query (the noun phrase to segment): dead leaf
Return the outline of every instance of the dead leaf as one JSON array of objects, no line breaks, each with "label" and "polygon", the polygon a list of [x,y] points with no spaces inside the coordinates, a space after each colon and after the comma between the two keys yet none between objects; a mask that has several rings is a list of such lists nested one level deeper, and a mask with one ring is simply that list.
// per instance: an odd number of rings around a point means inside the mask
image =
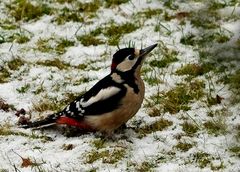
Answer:
[{"label": "dead leaf", "polygon": [[189,16],[191,14],[188,12],[179,12],[174,16],[179,20],[180,20],[184,18]]},{"label": "dead leaf", "polygon": [[22,158],[22,162],[21,167],[24,168],[28,167],[33,165],[33,162],[29,159],[31,158]]}]

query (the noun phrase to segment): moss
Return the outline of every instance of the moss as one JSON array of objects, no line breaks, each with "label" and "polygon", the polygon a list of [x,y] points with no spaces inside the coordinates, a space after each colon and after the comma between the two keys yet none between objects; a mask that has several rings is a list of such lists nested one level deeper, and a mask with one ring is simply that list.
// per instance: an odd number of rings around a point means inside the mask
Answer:
[{"label": "moss", "polygon": [[8,82],[9,77],[10,79],[11,74],[6,68],[2,67],[0,69],[1,69],[0,72],[0,83],[3,83]]},{"label": "moss", "polygon": [[214,69],[212,65],[208,64],[201,64],[203,65],[197,64],[188,64],[184,66],[176,71],[176,74],[179,75],[184,75],[197,76],[202,75]]},{"label": "moss", "polygon": [[195,11],[197,12],[192,12],[190,16],[190,21],[193,26],[198,28],[200,27],[204,29],[215,29],[219,28],[219,23],[217,22],[220,17],[217,12],[212,10],[207,9],[204,9],[200,10]]},{"label": "moss", "polygon": [[136,24],[129,23],[125,23],[120,25],[116,25],[112,20],[109,25],[103,27],[99,27],[94,30],[93,30],[87,34],[79,36],[77,36],[77,39],[85,46],[93,45],[95,46],[97,45],[106,43],[106,41],[100,40],[102,39],[97,38],[98,35],[103,34],[106,38],[107,36],[107,43],[110,45],[118,45],[121,37],[125,34],[135,31],[138,27]]},{"label": "moss", "polygon": [[174,62],[178,61],[178,59],[177,58],[173,56],[174,57],[168,57],[164,56],[163,59],[159,60],[152,60],[150,63],[150,65],[154,67],[163,68],[169,66],[169,64],[173,63]]},{"label": "moss", "polygon": [[195,18],[193,17],[191,20],[191,24],[196,27],[201,27],[207,29],[215,29],[219,27],[219,25],[215,22],[211,20],[206,18],[207,19],[200,19],[199,17]]},{"label": "moss", "polygon": [[140,134],[140,137],[146,136],[146,135],[154,132],[161,131],[170,126],[174,123],[173,122],[162,118],[161,119],[157,121],[150,125],[148,125],[142,128],[137,129],[136,132]]},{"label": "moss", "polygon": [[236,136],[237,141],[240,141],[240,124],[236,126],[236,133],[235,138]]},{"label": "moss", "polygon": [[109,37],[117,35],[120,35],[133,32],[134,31],[138,28],[138,26],[132,23],[125,23],[121,25],[116,25],[113,23],[111,23],[111,25],[107,27],[105,33],[104,31],[104,35]]},{"label": "moss", "polygon": [[72,46],[74,46],[75,42],[67,39],[60,39],[57,43],[56,48],[55,46],[55,51],[60,54],[62,54],[66,52],[66,48]]},{"label": "moss", "polygon": [[163,83],[163,81],[156,77],[151,76],[149,77],[145,76],[144,79],[144,81],[148,83],[148,84],[152,86],[157,85],[161,83]]},{"label": "moss", "polygon": [[56,0],[57,2],[61,4],[66,3],[71,3],[75,1],[73,0]]},{"label": "moss", "polygon": [[162,59],[157,59],[150,61],[150,65],[154,67],[163,68],[168,66],[172,63],[178,61],[177,54],[178,56],[178,52],[172,49],[170,49],[165,46],[164,46],[155,51],[155,53],[159,54],[157,55],[161,54],[162,55]]},{"label": "moss", "polygon": [[56,67],[61,70],[66,69],[69,67],[70,67],[70,65],[61,61],[57,58],[56,58],[52,60],[39,61],[35,64],[39,65],[51,67]]},{"label": "moss", "polygon": [[175,147],[180,150],[184,152],[185,152],[192,148],[194,146],[191,144],[187,143],[179,142]]},{"label": "moss", "polygon": [[229,76],[227,76],[225,80],[225,84],[229,84],[230,86],[230,88],[233,93],[232,97],[231,100],[232,98],[232,103],[235,104],[240,102],[240,95],[239,97],[240,93],[240,70],[237,70],[237,71]]},{"label": "moss", "polygon": [[100,44],[104,44],[105,42],[98,38],[90,34],[85,34],[87,35],[77,36],[77,39],[85,46],[89,46],[91,45],[96,46]]},{"label": "moss", "polygon": [[0,136],[7,136],[11,135],[18,136],[26,137],[32,139],[41,139],[43,141],[52,141],[54,140],[50,137],[46,136],[41,136],[37,135],[34,133],[28,134],[23,132],[11,130],[11,127],[8,125],[0,125]]},{"label": "moss", "polygon": [[38,5],[33,5],[30,1],[26,0],[16,0],[9,4],[6,5],[9,10],[11,15],[15,18],[16,21],[22,20],[27,21],[34,19],[36,19],[40,17],[45,14],[47,15],[51,14],[51,8],[49,8],[46,4],[40,3],[36,4]]},{"label": "moss", "polygon": [[225,3],[216,2],[218,1],[214,0],[212,2],[211,0],[208,4],[208,10],[217,10],[223,8],[225,8],[227,5],[226,1]]},{"label": "moss", "polygon": [[231,152],[239,158],[240,158],[240,146],[238,145],[234,146],[233,146],[229,148],[230,153]]},{"label": "moss", "polygon": [[174,114],[180,111],[181,110],[186,111],[190,109],[191,108],[187,105],[193,100],[199,100],[204,94],[203,90],[205,86],[204,82],[202,81],[196,80],[189,83],[183,84],[184,83],[179,84],[174,88],[170,90],[167,92],[162,92],[158,93],[155,95],[151,96],[149,101],[147,102],[146,106],[149,107],[159,105],[159,109],[163,109],[163,112],[168,112]]},{"label": "moss", "polygon": [[195,35],[190,33],[190,34],[185,35],[180,39],[180,43],[184,44],[185,45],[194,45],[195,44],[195,40],[194,40],[196,36]]},{"label": "moss", "polygon": [[103,163],[105,163],[114,164],[118,162],[118,161],[123,159],[126,153],[126,150],[122,148],[120,149],[114,149],[113,152],[111,152],[109,157],[104,159],[103,158]]},{"label": "moss", "polygon": [[27,36],[22,34],[16,34],[16,38],[15,39],[17,43],[22,44],[27,42],[31,39]]},{"label": "moss", "polygon": [[182,126],[182,130],[189,136],[193,136],[199,129],[197,125],[189,122],[185,122],[180,126]]},{"label": "moss", "polygon": [[124,149],[115,149],[112,151],[107,150],[101,151],[99,151],[93,150],[87,154],[86,155],[86,163],[92,164],[94,162],[98,160],[102,160],[103,164],[104,163],[114,164],[120,160],[125,156],[126,152],[126,150]]},{"label": "moss", "polygon": [[109,7],[122,4],[122,3],[126,3],[130,1],[128,0],[106,0],[105,3],[105,7],[109,8]]},{"label": "moss", "polygon": [[31,110],[33,111],[42,112],[49,111],[53,111],[53,112],[62,110],[63,106],[58,104],[53,101],[46,100],[42,100],[36,103],[33,103],[33,106]]},{"label": "moss", "polygon": [[20,27],[14,22],[10,20],[6,19],[4,20],[0,20],[0,27],[5,30],[14,30]]},{"label": "moss", "polygon": [[194,154],[193,153],[193,158],[195,162],[197,162],[200,168],[204,168],[211,164],[212,157],[207,153],[203,152],[198,152]]},{"label": "moss", "polygon": [[101,149],[105,147],[105,144],[106,140],[99,138],[101,139],[96,139],[92,141],[92,145],[97,149]]},{"label": "moss", "polygon": [[164,1],[164,5],[163,3],[164,6],[169,8],[170,9],[174,10],[178,9],[178,5],[176,5],[174,0],[168,0]]},{"label": "moss", "polygon": [[93,80],[91,78],[85,77],[84,76],[74,82],[73,85],[81,85],[83,83],[87,83]]},{"label": "moss", "polygon": [[153,168],[157,166],[153,164],[154,163],[149,161],[145,161],[140,164],[137,164],[137,168],[134,170],[137,172],[148,172],[153,171]]},{"label": "moss", "polygon": [[216,136],[223,134],[226,134],[227,130],[227,126],[224,121],[225,120],[219,119],[216,120],[208,121],[203,124],[209,134],[212,134]]},{"label": "moss", "polygon": [[94,0],[91,2],[83,2],[85,3],[79,2],[78,5],[78,11],[88,13],[86,12],[96,13],[96,11],[100,8],[101,4],[101,1],[99,0]]},{"label": "moss", "polygon": [[67,8],[63,8],[57,16],[56,14],[56,17],[54,19],[55,22],[60,25],[65,23],[68,22],[72,21],[75,22],[84,22],[84,20],[82,16],[80,15],[79,14],[77,11],[71,10]]},{"label": "moss", "polygon": [[159,15],[164,11],[161,9],[156,9],[148,8],[143,11],[138,12],[136,15],[137,17],[141,17],[142,18],[143,17],[147,19],[149,19],[153,17],[154,16]]},{"label": "moss", "polygon": [[[101,1],[99,0],[94,0],[91,2],[75,2],[74,6],[74,10],[66,7],[61,10],[59,14],[57,14],[54,20],[58,24],[63,24],[66,22],[71,22],[69,21],[78,22],[86,22],[85,20],[88,18],[90,18],[95,15],[97,10],[99,9],[101,5]],[[67,2],[70,3],[72,2]]]},{"label": "moss", "polygon": [[51,39],[44,39],[40,38],[39,40],[38,38],[37,44],[36,42],[37,48],[39,51],[47,53],[53,50],[53,49],[49,44],[49,40]]},{"label": "moss", "polygon": [[181,43],[185,45],[198,46],[202,47],[206,47],[210,45],[210,44],[217,43],[224,43],[228,41],[229,41],[232,36],[230,33],[226,33],[220,30],[219,31],[209,32],[204,33],[202,34],[196,35],[191,33],[183,36],[180,40],[180,44]]},{"label": "moss", "polygon": [[15,58],[11,60],[12,61],[7,62],[7,66],[8,66],[10,70],[17,70],[26,63],[20,58]]},{"label": "moss", "polygon": [[135,24],[129,23],[125,23],[121,25],[117,25],[112,22],[109,27],[108,25],[103,32],[103,33],[107,38],[108,36],[108,44],[111,45],[118,45],[119,42],[121,37],[125,34],[130,33],[134,31],[140,27]]}]

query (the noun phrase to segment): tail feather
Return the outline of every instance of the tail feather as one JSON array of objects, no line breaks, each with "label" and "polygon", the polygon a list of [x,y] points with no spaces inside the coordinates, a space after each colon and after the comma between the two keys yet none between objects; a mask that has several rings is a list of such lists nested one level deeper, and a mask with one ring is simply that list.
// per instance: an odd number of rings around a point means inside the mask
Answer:
[{"label": "tail feather", "polygon": [[47,117],[45,119],[32,122],[30,122],[24,125],[20,126],[22,128],[26,128],[24,129],[31,128],[42,128],[50,126],[56,124],[56,120],[58,119],[58,114],[54,114],[50,115]]},{"label": "tail feather", "polygon": [[28,123],[28,124],[20,126],[21,128],[25,128],[25,129],[29,128],[40,129],[38,128],[43,128],[56,124],[64,124],[69,126],[73,126],[78,128],[81,129],[88,131],[93,131],[94,129],[88,124],[83,120],[79,120],[72,118],[64,116],[63,117],[61,113],[58,113],[50,115],[49,116],[42,120],[31,122]]}]

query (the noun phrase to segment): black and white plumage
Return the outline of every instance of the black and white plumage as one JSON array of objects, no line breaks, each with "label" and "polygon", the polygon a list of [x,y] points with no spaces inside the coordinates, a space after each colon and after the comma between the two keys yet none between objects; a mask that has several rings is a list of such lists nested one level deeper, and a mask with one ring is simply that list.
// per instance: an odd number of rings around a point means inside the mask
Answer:
[{"label": "black and white plumage", "polygon": [[111,73],[98,82],[88,91],[69,104],[61,111],[55,114],[50,115],[44,119],[39,121],[31,122],[28,124],[23,126],[23,128],[37,128],[55,124],[66,124],[88,130],[107,132],[111,132],[128,121],[131,117],[135,115],[141,106],[144,96],[145,89],[144,88],[144,84],[140,76],[140,70],[147,54],[157,46],[157,43],[144,49],[140,50],[132,48],[127,48],[121,49],[114,54],[113,56],[111,68]]}]

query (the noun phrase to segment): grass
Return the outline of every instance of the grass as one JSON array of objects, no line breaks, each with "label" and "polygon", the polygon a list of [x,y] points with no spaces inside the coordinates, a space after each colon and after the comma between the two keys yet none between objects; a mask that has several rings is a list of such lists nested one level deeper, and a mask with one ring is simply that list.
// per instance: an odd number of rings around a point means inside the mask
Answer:
[{"label": "grass", "polygon": [[8,82],[9,78],[10,78],[11,74],[9,70],[3,67],[0,67],[1,71],[0,69],[0,83],[4,83]]},{"label": "grass", "polygon": [[129,23],[128,22],[120,25],[117,25],[112,22],[111,23],[109,26],[107,26],[103,34],[107,37],[108,37],[108,44],[111,45],[115,46],[119,44],[120,38],[125,34],[130,33],[134,31],[140,27],[137,24]]},{"label": "grass", "polygon": [[90,34],[86,34],[86,35],[77,36],[78,41],[80,41],[84,46],[88,46],[92,45],[95,46],[106,43],[102,40]]},{"label": "grass", "polygon": [[182,126],[182,129],[186,134],[187,135],[192,137],[195,133],[198,133],[196,132],[200,129],[196,124],[185,121],[181,126]]},{"label": "grass", "polygon": [[34,5],[28,0],[16,0],[12,2],[11,3],[6,5],[7,9],[8,7],[9,12],[13,18],[17,21],[21,21],[21,20],[25,21],[34,20],[32,19],[37,19],[42,16],[45,15],[49,15],[52,13],[52,9],[47,5],[43,3],[39,3]]},{"label": "grass", "polygon": [[147,101],[146,107],[150,107],[155,106],[155,108],[159,109],[160,112],[168,112],[172,114],[178,113],[181,110],[185,111],[190,110],[189,103],[190,103],[194,100],[198,100],[204,96],[204,91],[205,86],[204,82],[199,80],[196,80],[191,82],[178,84],[177,86],[170,90],[166,92],[160,92],[150,97],[148,103]]},{"label": "grass", "polygon": [[48,141],[53,141],[52,138],[51,138],[47,136],[43,136],[45,135],[39,136],[39,135],[34,133],[28,134],[20,131],[16,131],[12,130],[10,126],[6,124],[2,125],[4,124],[0,125],[0,136],[8,136],[12,135],[15,136],[19,136],[26,137],[32,139],[39,139],[45,142]]},{"label": "grass", "polygon": [[[76,2],[71,0],[70,0],[66,2],[68,3],[72,3],[74,2],[74,9],[72,9],[65,7],[58,13],[55,16],[54,21],[59,25],[65,24],[66,22],[70,22],[70,21],[74,22],[78,22],[83,23],[83,22],[87,23],[87,19],[93,17],[102,4],[100,0],[94,0],[91,2]],[[60,3],[64,3],[67,1],[61,0],[58,2]]]},{"label": "grass", "polygon": [[203,33],[198,35],[191,33],[189,33],[181,37],[180,42],[181,43],[185,45],[197,46],[202,47],[206,47],[210,45],[213,45],[213,43],[219,43],[219,44],[228,42],[232,36],[231,33],[225,32],[225,31],[220,29],[219,31],[209,32]]},{"label": "grass", "polygon": [[65,24],[67,22],[71,22],[69,21],[76,22],[84,22],[84,20],[82,16],[80,15],[79,14],[77,11],[71,10],[67,8],[63,8],[59,13],[60,14],[57,14],[53,20],[59,25]]},{"label": "grass", "polygon": [[19,68],[25,64],[25,61],[20,58],[21,57],[18,57],[14,58],[11,60],[7,62],[6,61],[3,67],[1,67],[0,74],[0,83],[4,83],[8,81],[10,79],[11,75],[12,72],[18,70],[19,70]]},{"label": "grass", "polygon": [[142,171],[147,172],[153,171],[153,168],[157,166],[152,162],[148,161],[145,161],[140,164],[135,165],[137,166],[135,170],[137,172],[144,172]]},{"label": "grass", "polygon": [[121,4],[129,2],[129,0],[106,0],[105,3],[105,7],[108,8],[114,6],[121,5]]},{"label": "grass", "polygon": [[37,49],[42,52],[47,53],[51,52],[53,49],[50,45],[49,41],[52,39],[45,39],[39,38],[37,42],[36,43]]},{"label": "grass", "polygon": [[36,64],[38,65],[50,67],[56,67],[60,70],[67,69],[69,66],[70,68],[70,65],[61,61],[60,59],[56,58],[55,58],[52,60],[38,61]]},{"label": "grass", "polygon": [[4,19],[6,20],[0,20],[0,27],[5,30],[15,30],[19,28],[19,26],[14,22],[8,19]]},{"label": "grass", "polygon": [[[97,27],[94,31],[93,29],[90,33],[83,35],[77,36],[77,39],[85,46],[93,45],[95,46],[97,45],[106,43],[110,45],[114,46],[118,45],[121,38],[124,34],[130,33],[134,31],[140,27],[136,24],[130,23],[125,23],[118,25],[114,23],[116,22],[110,21],[106,26],[102,27]],[[96,36],[103,35],[108,39],[105,41]]]},{"label": "grass", "polygon": [[[154,52],[158,55],[157,59],[152,60],[149,64],[151,65],[150,66],[156,67],[159,68],[163,68],[168,67],[171,63],[176,62],[178,61],[177,54],[178,56],[178,52],[172,49],[170,49],[165,46],[162,47],[158,49],[160,50]],[[163,56],[162,57],[160,60],[159,55]]]},{"label": "grass", "polygon": [[101,139],[96,139],[92,141],[92,145],[97,149],[101,149],[105,147],[105,144],[106,140],[104,139],[99,138]]},{"label": "grass", "polygon": [[60,39],[57,43],[56,48],[55,46],[55,50],[58,54],[62,54],[66,52],[66,48],[72,46],[74,46],[75,42],[67,39]]},{"label": "grass", "polygon": [[142,18],[149,19],[158,15],[159,15],[163,13],[163,10],[162,9],[158,9],[146,8],[148,9],[144,9],[144,10],[137,13],[136,16],[138,18]]},{"label": "grass", "polygon": [[33,105],[31,110],[33,111],[40,112],[53,111],[57,111],[62,110],[62,106],[52,101],[48,100],[41,100],[41,101],[34,103],[33,104]]},{"label": "grass", "polygon": [[99,0],[94,0],[91,2],[83,2],[85,3],[80,2],[78,3],[78,7],[77,7],[79,12],[83,12],[88,13],[86,12],[96,13],[96,11],[100,8],[101,4],[101,1]]},{"label": "grass", "polygon": [[234,146],[231,146],[229,149],[229,151],[233,153],[233,154],[239,158],[240,158],[240,146],[238,145]]},{"label": "grass", "polygon": [[21,94],[25,93],[30,89],[31,85],[28,83],[24,85],[19,88],[16,88],[16,91]]},{"label": "grass", "polygon": [[110,151],[111,150],[107,150],[99,151],[101,150],[95,151],[97,150],[92,150],[92,151],[86,154],[86,163],[92,164],[94,162],[101,159],[102,163],[114,164],[121,160],[125,155],[126,154],[126,150],[122,148],[116,148],[114,149]]},{"label": "grass", "polygon": [[192,148],[194,146],[192,144],[188,143],[179,142],[175,147],[179,150],[185,152]]},{"label": "grass", "polygon": [[140,134],[139,137],[143,137],[147,135],[148,134],[155,132],[164,130],[165,129],[173,124],[173,122],[165,119],[164,118],[160,118],[162,119],[158,120],[155,122],[142,128],[136,129],[136,132]]},{"label": "grass", "polygon": [[212,66],[209,64],[199,64],[193,63],[195,64],[188,64],[184,66],[183,67],[178,69],[176,72],[177,75],[187,75],[194,76],[194,77],[202,75],[209,72],[210,71],[214,69],[213,66]]},{"label": "grass", "polygon": [[224,120],[223,120],[219,118],[220,119],[215,120],[211,120],[207,121],[203,124],[209,134],[212,134],[216,136],[221,135],[225,135],[227,131],[227,126]]},{"label": "grass", "polygon": [[197,162],[199,167],[202,168],[204,168],[211,164],[212,156],[211,158],[210,154],[203,152],[198,152],[194,154],[193,155],[193,160]]},{"label": "grass", "polygon": [[237,71],[229,76],[227,76],[227,80],[226,78],[225,83],[229,84],[230,86],[231,91],[233,92],[232,99],[232,103],[234,103],[235,104],[240,102],[240,97],[239,99],[240,91],[240,70],[237,70]]}]

